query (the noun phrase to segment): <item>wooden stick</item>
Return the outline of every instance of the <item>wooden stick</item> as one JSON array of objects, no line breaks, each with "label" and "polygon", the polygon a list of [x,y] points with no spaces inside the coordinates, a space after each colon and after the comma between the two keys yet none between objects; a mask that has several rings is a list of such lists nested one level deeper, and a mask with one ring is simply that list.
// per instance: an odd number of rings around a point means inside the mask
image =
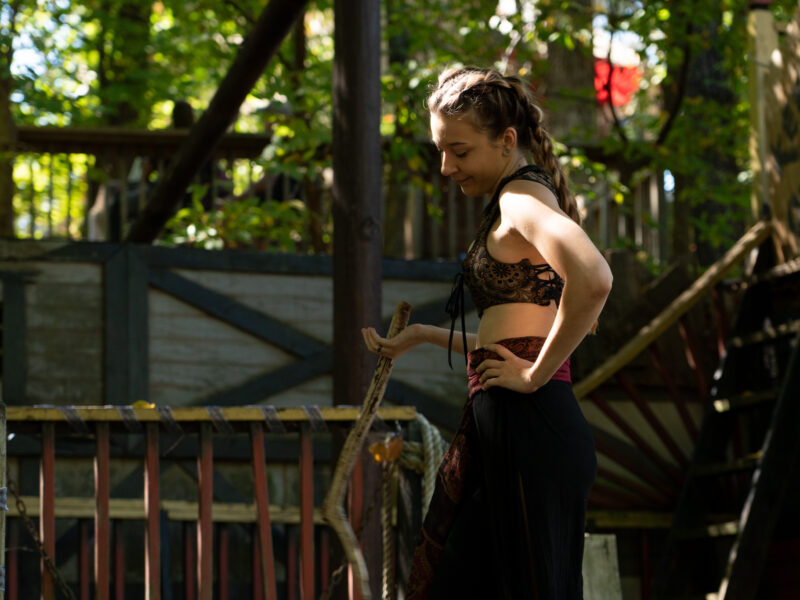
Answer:
[{"label": "wooden stick", "polygon": [[[373,420],[386,388],[393,364],[393,359],[381,356],[378,361],[371,383],[362,406],[361,413],[351,429],[340,453],[328,493],[323,503],[322,511],[323,517],[336,533],[341,543],[348,561],[352,566],[354,575],[358,582],[363,600],[371,600],[368,574],[365,561],[356,536],[347,518],[344,507],[344,501],[348,483],[365,438],[370,429]],[[396,309],[386,338],[392,338],[406,327],[410,312],[410,304],[401,301]]]}]

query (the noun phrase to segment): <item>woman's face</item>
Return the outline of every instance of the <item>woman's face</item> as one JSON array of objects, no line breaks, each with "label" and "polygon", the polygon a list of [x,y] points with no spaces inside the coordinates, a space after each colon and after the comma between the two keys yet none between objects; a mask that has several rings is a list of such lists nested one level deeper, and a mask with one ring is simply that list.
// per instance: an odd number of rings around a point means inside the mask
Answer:
[{"label": "woman's face", "polygon": [[489,139],[485,133],[474,126],[469,114],[456,117],[445,116],[437,113],[431,113],[431,128],[433,141],[441,155],[441,173],[454,179],[467,196],[477,197],[483,194],[492,194],[499,181],[508,173],[513,154],[504,154],[504,135],[494,141]]}]

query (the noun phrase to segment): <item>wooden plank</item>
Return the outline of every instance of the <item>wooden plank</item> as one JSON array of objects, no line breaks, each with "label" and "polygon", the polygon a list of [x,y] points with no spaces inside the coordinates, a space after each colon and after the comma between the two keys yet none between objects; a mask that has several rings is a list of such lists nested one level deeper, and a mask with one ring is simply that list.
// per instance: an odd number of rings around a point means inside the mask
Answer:
[{"label": "wooden plank", "polygon": [[122,396],[120,400],[128,399],[131,403],[141,400],[148,400],[149,342],[147,334],[148,330],[148,315],[149,311],[147,270],[144,264],[130,246],[126,246],[125,250],[128,264],[127,268],[128,274],[127,283],[128,305],[127,325],[128,329],[127,350],[128,359],[129,387],[127,394]]},{"label": "wooden plank", "polygon": [[254,422],[251,426],[252,460],[253,472],[254,499],[257,511],[257,570],[262,586],[259,596],[262,600],[277,600],[273,545],[272,541],[269,498],[264,447],[263,425]]},{"label": "wooden plank", "polygon": [[311,432],[309,425],[303,425],[300,434],[300,449],[299,458],[300,480],[300,508],[301,512],[300,529],[300,599],[305,600],[313,600],[315,596],[314,526],[313,516],[314,508],[313,463],[313,450]]},{"label": "wooden plank", "polygon": [[25,402],[27,364],[26,345],[26,327],[25,284],[22,278],[9,275],[5,275],[0,280],[2,284],[2,300],[3,304],[2,317],[2,393],[3,401],[7,404],[21,404]]},{"label": "wooden plank", "polygon": [[772,420],[764,445],[760,466],[753,475],[751,489],[742,511],[739,534],[731,549],[726,570],[718,594],[719,600],[742,600],[755,598],[771,540],[783,505],[786,499],[789,479],[786,474],[792,472],[792,466],[797,464],[800,456],[800,403],[796,402],[800,394],[800,334],[795,339],[793,348]]},{"label": "wooden plank", "polygon": [[589,394],[591,400],[635,445],[637,449],[644,453],[654,464],[658,466],[659,470],[666,475],[676,484],[681,483],[681,474],[677,468],[662,457],[617,411],[595,392]]},{"label": "wooden plank", "polygon": [[333,352],[329,349],[325,349],[300,361],[297,361],[251,378],[240,384],[209,395],[201,399],[197,403],[225,406],[258,403],[287,391],[302,383],[331,372],[333,363]]},{"label": "wooden plank", "polygon": [[110,404],[120,403],[131,404],[137,399],[131,399],[127,392],[130,388],[130,377],[128,365],[129,335],[128,323],[129,305],[127,281],[128,277],[128,266],[127,253],[121,249],[105,263],[103,282],[104,296],[103,318],[104,324],[104,367],[105,403]]},{"label": "wooden plank", "polygon": [[591,427],[597,451],[629,471],[643,481],[651,485],[673,502],[677,496],[678,490],[671,484],[663,480],[657,473],[661,470],[652,462],[650,458],[624,441],[597,427]]},{"label": "wooden plank", "polygon": [[110,539],[110,515],[109,510],[110,488],[110,469],[109,426],[107,422],[99,422],[95,425],[96,437],[96,455],[94,463],[95,487],[95,533],[94,558],[95,598],[99,600],[108,600],[110,596],[110,558],[111,554]]},{"label": "wooden plank", "polygon": [[[195,600],[196,596],[197,575],[195,558],[196,530],[193,536],[192,527],[187,523],[184,527],[184,595],[185,600]],[[195,521],[197,518],[197,513],[195,513]]]},{"label": "wooden plank", "polygon": [[211,424],[203,423],[200,430],[200,449],[197,461],[198,479],[198,512],[197,535],[197,564],[198,600],[212,600],[213,594],[213,520],[212,515],[213,493],[213,452]]},{"label": "wooden plank", "polygon": [[[39,507],[39,536],[45,551],[55,565],[55,552],[56,543],[55,530],[55,433],[54,424],[45,422],[41,424],[42,438],[42,450],[40,462],[40,488],[38,501]],[[53,578],[42,559],[41,564],[41,600],[55,600],[55,586]]]},{"label": "wooden plank", "polygon": [[219,576],[218,585],[219,590],[218,595],[219,600],[229,600],[229,533],[227,524],[219,526],[218,552],[219,556],[218,561],[218,572]]},{"label": "wooden plank", "polygon": [[[274,254],[251,250],[220,250],[210,251],[198,249],[146,246],[136,246],[136,250],[148,265],[155,268],[189,269],[230,272],[280,274],[288,274],[294,276],[331,276],[333,272],[332,258],[327,255],[312,255]],[[457,261],[446,261],[382,259],[382,272],[385,279],[409,280],[431,282],[451,282],[460,265]],[[61,249],[63,254],[68,249]]]},{"label": "wooden plank", "polygon": [[[76,127],[42,126],[22,125],[17,127],[18,142],[28,152],[40,153],[91,154],[106,154],[118,151],[121,147],[132,156],[137,154],[167,158],[172,157],[188,135],[187,130],[175,129],[154,130],[122,127]],[[216,150],[219,154],[239,158],[257,158],[270,139],[269,135],[258,133],[236,133],[232,132],[223,134]]]},{"label": "wooden plank", "polygon": [[161,600],[161,530],[159,471],[159,431],[157,423],[147,423],[146,428],[146,445],[144,490],[145,534],[145,600]]},{"label": "wooden plank", "polygon": [[[7,417],[9,423],[26,421],[43,422],[65,422],[64,414],[56,408],[20,406],[8,406]],[[76,406],[75,410],[84,421],[122,422],[122,418],[116,407],[96,406]],[[258,406],[247,406],[243,407],[227,407],[220,410],[227,421],[240,422],[262,422],[265,417]],[[178,423],[187,422],[210,423],[211,419],[205,407],[172,407],[172,415]],[[359,407],[321,407],[320,412],[325,422],[344,422],[355,421],[361,412]],[[380,407],[377,414],[385,421],[410,421],[416,419],[416,409],[412,406]],[[277,414],[282,422],[308,422],[308,416],[303,408],[277,408]],[[147,422],[161,422],[160,414],[156,408],[132,408],[138,421]]]},{"label": "wooden plank", "polygon": [[647,422],[681,467],[685,469],[689,463],[688,459],[667,430],[653,412],[651,408],[641,395],[629,377],[624,372],[620,371],[616,375],[617,379],[621,386],[632,400],[641,413],[645,418]]},{"label": "wooden plank", "polygon": [[689,413],[686,401],[684,397],[678,390],[674,378],[667,366],[662,357],[657,343],[654,343],[647,347],[651,358],[662,380],[665,384],[686,430],[692,440],[696,439],[697,435],[697,426]]},{"label": "wooden plank", "polygon": [[293,328],[226,296],[194,282],[171,271],[158,269],[151,271],[149,280],[151,285],[247,333],[274,345],[297,356],[303,357],[315,354],[324,349],[324,345]]},{"label": "wooden plank", "polygon": [[575,384],[573,389],[576,397],[582,398],[609,378],[647,347],[702,298],[708,290],[726,274],[754,248],[764,241],[773,232],[770,222],[762,221],[755,225],[729,249],[723,257],[713,265],[663,311],[646,325],[628,342],[587,376]]},{"label": "wooden plank", "polygon": [[[233,502],[213,502],[212,507],[212,520],[216,523],[257,523],[257,507],[255,503]],[[94,499],[89,497],[64,497],[55,499],[55,516],[60,519],[92,519],[94,515]],[[114,520],[123,520],[144,521],[146,517],[143,499],[110,498],[109,517]],[[193,523],[197,521],[199,506],[197,502],[178,500],[169,500],[161,499],[160,507],[170,521],[183,521]],[[284,506],[272,504],[269,508],[271,524],[280,524],[298,525],[301,519],[299,506]],[[34,517],[39,517],[38,496],[20,496],[29,508],[27,514]],[[319,509],[314,509],[313,516],[314,525],[321,525],[325,523]],[[15,506],[9,505],[8,517],[20,517]]]},{"label": "wooden plank", "polygon": [[8,546],[7,583],[6,595],[7,600],[19,600],[19,526],[16,520],[9,524],[9,542]]},{"label": "wooden plank", "polygon": [[93,581],[91,559],[91,544],[90,521],[84,518],[80,523],[79,576],[79,591],[81,600],[90,600],[91,596],[91,590]]},{"label": "wooden plank", "polygon": [[125,542],[122,531],[121,522],[115,522],[113,526],[114,536],[114,600],[124,600],[125,596],[125,574],[126,570],[125,561]]}]

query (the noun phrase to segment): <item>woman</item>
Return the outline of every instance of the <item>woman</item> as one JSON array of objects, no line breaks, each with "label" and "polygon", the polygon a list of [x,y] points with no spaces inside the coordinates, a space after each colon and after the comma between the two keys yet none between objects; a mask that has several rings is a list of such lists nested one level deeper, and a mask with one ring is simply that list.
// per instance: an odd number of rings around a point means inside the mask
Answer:
[{"label": "woman", "polygon": [[[406,598],[533,598],[559,600],[582,598],[581,568],[587,495],[596,475],[596,459],[591,432],[570,389],[569,356],[595,323],[611,288],[612,277],[607,263],[580,227],[576,205],[542,124],[542,113],[519,80],[490,70],[463,68],[443,72],[428,102],[433,140],[441,153],[441,174],[452,177],[468,196],[491,196],[475,239],[462,265],[463,282],[468,286],[481,317],[478,333],[453,337],[452,330],[414,323],[392,339],[381,338],[372,327],[362,330],[367,347],[374,352],[394,359],[423,341],[468,354],[469,393],[457,433],[439,469],[436,488],[423,528],[406,591]],[[459,280],[451,300],[454,305],[460,292]]]}]

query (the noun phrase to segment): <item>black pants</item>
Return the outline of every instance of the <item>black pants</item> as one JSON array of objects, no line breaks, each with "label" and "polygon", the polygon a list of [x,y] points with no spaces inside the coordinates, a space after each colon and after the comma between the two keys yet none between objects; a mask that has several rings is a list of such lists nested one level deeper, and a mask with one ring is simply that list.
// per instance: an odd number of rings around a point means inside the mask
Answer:
[{"label": "black pants", "polygon": [[567,382],[552,381],[532,394],[521,394],[500,388],[476,392],[472,400],[477,432],[469,444],[475,458],[476,477],[472,477],[444,547],[431,589],[430,598],[490,598],[555,600],[580,599],[583,595],[581,575],[586,507],[589,490],[596,476],[597,463],[591,431]]}]

